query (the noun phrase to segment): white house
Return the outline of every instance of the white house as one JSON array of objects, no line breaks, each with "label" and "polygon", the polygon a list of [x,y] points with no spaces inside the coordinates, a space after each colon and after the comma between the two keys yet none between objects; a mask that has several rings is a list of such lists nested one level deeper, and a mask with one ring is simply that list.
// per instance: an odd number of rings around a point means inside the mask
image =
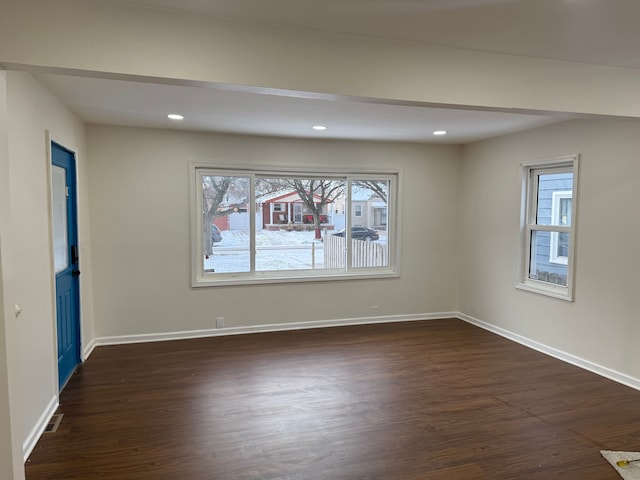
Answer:
[{"label": "white house", "polygon": [[351,221],[351,225],[365,226],[383,230],[386,229],[388,214],[388,207],[386,201],[370,190],[358,189],[353,192],[352,198]]}]

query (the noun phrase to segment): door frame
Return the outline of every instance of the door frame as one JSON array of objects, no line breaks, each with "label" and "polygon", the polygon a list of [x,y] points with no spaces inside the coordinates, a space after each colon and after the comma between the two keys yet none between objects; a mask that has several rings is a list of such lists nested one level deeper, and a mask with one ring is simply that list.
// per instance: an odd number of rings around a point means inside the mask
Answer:
[{"label": "door frame", "polygon": [[[53,321],[51,323],[51,332],[53,347],[53,362],[55,374],[53,380],[58,395],[65,385],[60,385],[60,373],[58,367],[58,322],[56,306],[56,276],[54,260],[54,249],[52,189],[53,158],[52,143],[73,154],[74,174],[73,180],[75,189],[75,223],[77,248],[79,252],[79,218],[78,172],[77,149],[68,147],[64,142],[56,139],[48,129],[46,133],[47,191],[50,265],[51,276],[50,280],[52,296],[51,303]],[[75,319],[77,332],[78,365],[84,361],[82,336],[82,320],[81,310],[82,302],[80,277],[76,280],[77,296],[77,314]]]}]

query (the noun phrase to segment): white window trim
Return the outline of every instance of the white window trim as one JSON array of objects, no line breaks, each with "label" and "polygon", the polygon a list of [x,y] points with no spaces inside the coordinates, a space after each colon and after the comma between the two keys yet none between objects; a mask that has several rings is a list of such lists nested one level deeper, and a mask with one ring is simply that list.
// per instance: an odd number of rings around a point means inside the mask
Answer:
[{"label": "white window trim", "polygon": [[[553,225],[559,225],[560,201],[563,199],[572,199],[573,195],[573,191],[558,191],[552,193],[552,209],[551,220]],[[550,237],[550,245],[549,262],[555,264],[564,265],[568,265],[568,257],[564,256],[558,256],[558,247],[559,231],[552,231]]]},{"label": "white window trim", "polygon": [[[521,163],[522,170],[521,221],[520,228],[521,246],[517,289],[528,291],[567,301],[573,301],[574,295],[574,273],[578,193],[579,154],[529,161]],[[565,168],[573,173],[571,217],[572,221],[570,226],[540,225],[536,224],[537,206],[537,175],[533,177],[532,172],[547,169],[551,172]],[[565,232],[569,233],[569,256],[567,260],[567,286],[558,285],[530,278],[529,273],[531,257],[531,239],[533,231]]]},{"label": "white window trim", "polygon": [[362,217],[363,215],[363,208],[362,204],[358,204],[354,205],[354,216],[357,217]]},{"label": "white window trim", "polygon": [[[191,287],[200,287],[277,283],[306,282],[386,278],[396,278],[400,276],[400,244],[401,180],[401,172],[397,170],[381,171],[360,170],[356,171],[335,169],[328,170],[318,169],[307,169],[244,167],[231,167],[213,164],[190,162],[189,176],[190,180],[191,255]],[[255,256],[251,254],[250,273],[222,273],[212,276],[204,271],[201,257],[202,247],[202,224],[201,219],[202,201],[200,176],[205,171],[216,175],[243,176],[250,177],[252,184],[257,176],[266,175],[270,176],[341,177],[356,180],[390,180],[391,190],[396,192],[388,202],[388,212],[392,212],[392,219],[387,231],[395,232],[393,238],[387,237],[389,266],[380,268],[360,268],[346,267],[345,271],[327,270],[278,271],[262,272],[255,272]],[[250,229],[253,233],[256,228],[256,211],[254,194],[252,189],[249,203]],[[256,252],[255,235],[250,235],[250,251]],[[347,217],[347,232],[352,224]],[[347,265],[351,265],[351,256],[346,259]],[[348,205],[350,210],[351,200],[349,195]]]}]

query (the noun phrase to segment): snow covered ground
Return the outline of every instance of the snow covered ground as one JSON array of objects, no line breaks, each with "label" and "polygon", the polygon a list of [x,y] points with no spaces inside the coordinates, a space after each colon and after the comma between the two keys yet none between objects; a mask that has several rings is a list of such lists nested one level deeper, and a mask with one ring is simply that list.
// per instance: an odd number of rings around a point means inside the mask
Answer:
[{"label": "snow covered ground", "polygon": [[[315,231],[309,231],[305,232],[293,231],[289,232],[285,230],[276,231],[258,230],[256,234],[256,247],[271,246],[302,245],[309,245],[312,243],[321,243],[321,240],[315,240]],[[249,246],[249,232],[245,230],[228,230],[222,232],[222,241],[215,244],[214,248],[222,247]]]},{"label": "snow covered ground", "polygon": [[[297,232],[259,230],[256,235],[256,271],[301,270],[301,269],[324,268],[324,248],[321,240],[315,240],[315,231]],[[213,270],[218,273],[233,272],[248,272],[250,268],[250,261],[249,248],[250,244],[248,231],[235,230],[231,231],[222,231],[222,241],[214,244],[212,255],[203,262],[205,270]],[[386,243],[385,232],[380,232],[380,239],[376,243]],[[323,232],[323,236],[334,232]]]}]

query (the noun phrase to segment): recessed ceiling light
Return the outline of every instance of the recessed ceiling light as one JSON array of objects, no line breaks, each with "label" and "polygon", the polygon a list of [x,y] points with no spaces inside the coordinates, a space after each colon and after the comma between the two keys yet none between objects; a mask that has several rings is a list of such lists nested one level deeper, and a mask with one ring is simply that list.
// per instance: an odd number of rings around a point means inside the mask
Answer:
[{"label": "recessed ceiling light", "polygon": [[327,130],[328,127],[323,125],[314,125],[312,128],[312,129],[320,131]]},{"label": "recessed ceiling light", "polygon": [[179,114],[167,114],[168,118],[174,120],[183,120],[184,118],[185,117]]},{"label": "recessed ceiling light", "polygon": [[434,131],[433,134],[434,135],[440,136],[448,134],[446,130],[436,130],[438,131]]}]

